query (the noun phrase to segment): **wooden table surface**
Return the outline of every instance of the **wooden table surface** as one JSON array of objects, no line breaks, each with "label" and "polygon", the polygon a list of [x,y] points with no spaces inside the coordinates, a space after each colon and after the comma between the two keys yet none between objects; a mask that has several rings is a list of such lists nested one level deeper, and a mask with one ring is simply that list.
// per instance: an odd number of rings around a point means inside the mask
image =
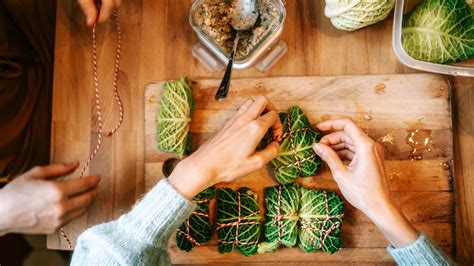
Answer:
[{"label": "wooden table surface", "polygon": [[[191,50],[197,39],[187,20],[188,11],[193,1],[187,0],[138,0],[124,2],[119,11],[123,33],[122,57],[119,80],[119,88],[125,108],[124,124],[113,138],[103,138],[102,149],[97,159],[91,164],[89,172],[102,176],[99,193],[87,215],[73,222],[71,226],[84,228],[88,225],[114,219],[129,209],[145,188],[143,172],[144,153],[143,110],[144,88],[150,82],[156,80],[175,79],[185,75],[194,78],[220,78],[223,73],[210,73],[191,56]],[[391,42],[392,20],[390,19],[356,32],[344,32],[335,29],[323,14],[324,2],[315,0],[286,1],[287,17],[282,38],[288,45],[288,53],[268,72],[262,73],[253,68],[234,72],[234,77],[309,76],[409,73],[417,72],[399,64],[392,51]],[[57,14],[55,67],[53,99],[52,150],[52,162],[78,160],[84,162],[95,143],[97,128],[93,105],[92,79],[91,30],[85,26],[85,19],[74,0],[58,1]],[[474,147],[474,79],[456,77],[451,79],[454,86],[453,95],[453,108],[456,221],[456,261],[463,264],[474,264],[474,160],[472,151]],[[117,119],[117,112],[111,88],[115,47],[115,35],[113,23],[109,21],[99,27],[98,36],[99,77],[102,90],[103,116],[106,128],[112,127]],[[48,247],[65,249],[68,245],[56,234],[48,236]],[[74,175],[67,178],[78,178]]]}]

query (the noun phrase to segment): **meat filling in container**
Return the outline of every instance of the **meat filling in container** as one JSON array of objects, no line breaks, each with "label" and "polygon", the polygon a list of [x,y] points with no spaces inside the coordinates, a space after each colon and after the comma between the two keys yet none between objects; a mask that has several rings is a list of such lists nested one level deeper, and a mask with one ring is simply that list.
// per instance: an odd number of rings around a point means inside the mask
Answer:
[{"label": "meat filling in container", "polygon": [[[287,46],[280,39],[286,14],[285,6],[281,0],[258,0],[259,10],[259,17],[254,27],[241,33],[241,37],[237,51],[234,58],[233,69],[240,69],[248,68],[254,65],[258,62],[257,67],[259,70],[264,71],[270,68],[287,52]],[[223,69],[227,63],[232,45],[232,29],[229,23],[231,19],[230,15],[232,10],[231,4],[231,0],[197,0],[192,6],[189,15],[189,22],[196,33],[200,41],[193,49],[193,55],[211,71],[219,71]]]}]

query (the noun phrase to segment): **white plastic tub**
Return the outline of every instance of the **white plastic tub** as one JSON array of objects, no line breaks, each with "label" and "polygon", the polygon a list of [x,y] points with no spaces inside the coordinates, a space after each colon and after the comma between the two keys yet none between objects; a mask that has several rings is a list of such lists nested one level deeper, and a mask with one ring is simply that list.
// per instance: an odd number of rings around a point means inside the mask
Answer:
[{"label": "white plastic tub", "polygon": [[474,77],[474,59],[469,60],[452,64],[439,64],[422,61],[413,58],[404,51],[402,44],[402,29],[403,15],[416,5],[420,1],[412,0],[397,0],[394,13],[393,35],[392,40],[392,44],[394,52],[399,61],[408,67],[424,71],[457,76],[461,76]]}]

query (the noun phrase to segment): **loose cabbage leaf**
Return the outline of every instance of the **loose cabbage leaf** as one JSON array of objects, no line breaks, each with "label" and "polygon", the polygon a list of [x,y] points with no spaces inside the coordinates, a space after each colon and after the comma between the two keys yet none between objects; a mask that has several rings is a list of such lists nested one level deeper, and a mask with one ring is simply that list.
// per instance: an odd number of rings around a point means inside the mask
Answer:
[{"label": "loose cabbage leaf", "polygon": [[239,251],[246,256],[250,256],[256,253],[258,241],[261,233],[260,226],[261,217],[257,198],[257,194],[248,188],[242,188],[237,191],[230,188],[223,188],[219,190],[217,201],[217,225],[218,247],[219,253],[228,253],[233,251],[234,247],[238,247]]},{"label": "loose cabbage leaf", "polygon": [[413,58],[434,63],[447,63],[465,60],[474,57],[474,12],[471,11],[464,0],[424,0],[403,18],[402,44],[405,51]]},{"label": "loose cabbage leaf", "polygon": [[266,219],[264,232],[266,237],[266,242],[263,242],[258,245],[258,253],[261,254],[274,251],[282,244],[287,247],[292,247],[296,245],[297,241],[300,200],[300,188],[296,183],[267,188],[265,201],[266,211]]},{"label": "loose cabbage leaf", "polygon": [[312,129],[311,125],[308,119],[300,108],[295,106],[290,108],[289,113],[280,113],[280,119],[284,127],[284,132],[280,144],[280,150],[278,155],[271,163],[276,179],[280,184],[285,184],[292,183],[298,177],[311,177],[318,171],[321,165],[321,159],[316,154],[311,147],[314,143],[319,141],[319,133]]},{"label": "loose cabbage leaf", "polygon": [[299,231],[299,248],[305,252],[314,252],[321,249],[327,253],[332,254],[336,252],[341,248],[342,242],[340,234],[340,229],[343,221],[344,205],[341,199],[332,191],[314,190],[301,187],[301,196],[300,221],[301,225]]},{"label": "loose cabbage leaf", "polygon": [[176,237],[176,242],[178,247],[182,250],[186,251],[190,251],[194,246],[199,245],[209,240],[212,234],[210,218],[209,217],[209,204],[210,200],[214,197],[216,189],[213,185],[212,187],[206,189],[200,193],[193,199],[197,204],[196,210],[192,214],[177,230]]},{"label": "loose cabbage leaf", "polygon": [[186,152],[189,152],[191,140],[189,133],[189,124],[191,120],[191,116],[194,109],[194,101],[192,95],[192,89],[191,82],[186,78],[181,78],[180,80],[174,81],[169,81],[165,82],[161,99],[161,103],[157,112],[157,148],[163,151],[174,152],[181,158]]}]

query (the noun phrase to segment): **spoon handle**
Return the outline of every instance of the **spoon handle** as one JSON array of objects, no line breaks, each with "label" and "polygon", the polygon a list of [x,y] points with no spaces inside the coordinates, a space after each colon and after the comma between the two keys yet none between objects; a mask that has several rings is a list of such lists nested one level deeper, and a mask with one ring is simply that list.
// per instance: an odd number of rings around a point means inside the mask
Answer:
[{"label": "spoon handle", "polygon": [[226,70],[220,85],[216,93],[215,98],[218,102],[226,98],[229,90],[229,88],[231,77],[233,61],[235,53],[236,53],[237,45],[239,41],[239,32],[237,32],[234,41],[233,45],[233,49],[230,55],[230,57],[227,65]]}]

